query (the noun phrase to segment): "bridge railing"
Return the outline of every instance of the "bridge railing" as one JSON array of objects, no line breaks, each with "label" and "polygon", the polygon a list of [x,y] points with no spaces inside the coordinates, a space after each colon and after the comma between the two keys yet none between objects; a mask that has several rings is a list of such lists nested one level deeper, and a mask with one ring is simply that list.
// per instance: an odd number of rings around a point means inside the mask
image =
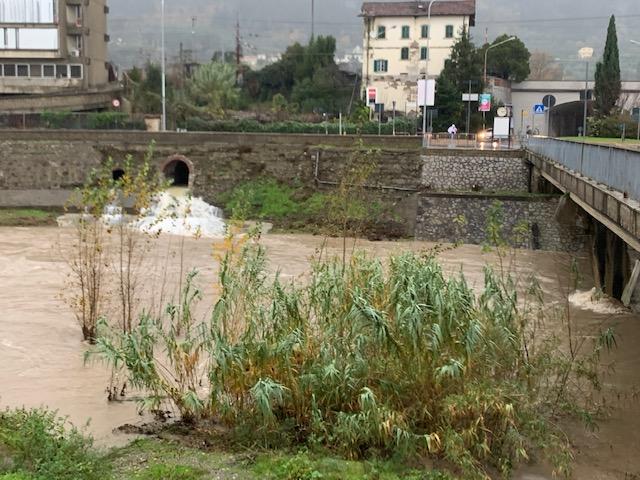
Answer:
[{"label": "bridge railing", "polygon": [[621,192],[625,192],[630,198],[640,201],[640,152],[625,149],[612,146],[599,145],[539,137],[532,137],[527,140],[525,149],[541,155],[589,178]]}]

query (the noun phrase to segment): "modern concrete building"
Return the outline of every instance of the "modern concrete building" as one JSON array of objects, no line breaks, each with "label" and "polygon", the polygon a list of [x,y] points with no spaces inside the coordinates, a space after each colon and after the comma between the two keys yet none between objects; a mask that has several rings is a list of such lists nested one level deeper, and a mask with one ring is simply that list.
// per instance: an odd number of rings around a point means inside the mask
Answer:
[{"label": "modern concrete building", "polygon": [[475,0],[433,2],[429,20],[429,0],[419,1],[391,2],[365,2],[362,7],[361,16],[364,20],[363,59],[363,89],[375,88],[377,95],[377,109],[390,111],[394,102],[398,112],[414,112],[418,110],[417,102],[417,80],[427,73],[429,78],[436,78],[444,68],[445,60],[450,57],[451,49],[464,28],[469,28],[475,24],[476,4]]},{"label": "modern concrete building", "polygon": [[[45,99],[52,96],[69,94],[69,109],[83,110],[83,102],[78,95],[102,92],[109,89],[109,65],[107,61],[107,48],[109,40],[107,33],[107,20],[108,8],[105,0],[0,0],[0,111],[4,104],[15,105],[16,96],[41,96]],[[61,108],[65,102],[59,102],[53,108]],[[95,106],[86,104],[89,109]]]},{"label": "modern concrete building", "polygon": [[[489,84],[496,103],[512,105],[513,109],[514,123],[513,127],[516,134],[522,134],[529,128],[542,135],[559,136],[577,136],[583,124],[585,88],[587,92],[588,111],[591,116],[592,110],[592,102],[595,85],[593,81],[589,81],[586,86],[584,81],[559,80],[555,81],[527,81],[519,83],[513,83],[499,79],[490,78]],[[618,105],[623,111],[631,112],[636,108],[640,107],[640,81],[623,81]],[[553,107],[540,114],[534,113],[534,106],[547,103],[548,101]]]}]

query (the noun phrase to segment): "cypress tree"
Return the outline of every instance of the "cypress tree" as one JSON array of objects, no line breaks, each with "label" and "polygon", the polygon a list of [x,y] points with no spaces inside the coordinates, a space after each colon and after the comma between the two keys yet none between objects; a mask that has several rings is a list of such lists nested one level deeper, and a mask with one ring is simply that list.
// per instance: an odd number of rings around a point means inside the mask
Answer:
[{"label": "cypress tree", "polygon": [[601,61],[597,63],[595,77],[595,108],[598,114],[602,116],[606,116],[610,115],[621,94],[621,81],[618,43],[615,20],[615,16],[612,15],[609,23],[606,42],[603,57]]}]

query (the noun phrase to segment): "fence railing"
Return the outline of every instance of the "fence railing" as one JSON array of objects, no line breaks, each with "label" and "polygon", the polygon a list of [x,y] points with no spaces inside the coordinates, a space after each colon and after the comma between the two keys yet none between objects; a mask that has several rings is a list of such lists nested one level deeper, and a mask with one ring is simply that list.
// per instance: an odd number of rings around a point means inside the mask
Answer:
[{"label": "fence railing", "polygon": [[633,151],[612,146],[603,146],[549,138],[533,137],[526,141],[526,148],[532,152],[542,155],[570,169],[611,188],[627,194],[632,199],[640,201],[640,152]]},{"label": "fence railing", "polygon": [[72,129],[95,130],[145,130],[144,115],[133,115],[117,112],[80,112],[54,111],[42,113],[8,113],[0,114],[0,129]]}]

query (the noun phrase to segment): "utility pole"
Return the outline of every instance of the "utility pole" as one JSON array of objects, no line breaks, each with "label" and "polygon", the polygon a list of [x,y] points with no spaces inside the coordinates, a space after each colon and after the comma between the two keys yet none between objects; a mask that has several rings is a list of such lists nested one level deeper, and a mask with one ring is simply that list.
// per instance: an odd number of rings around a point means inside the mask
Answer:
[{"label": "utility pole", "polygon": [[310,36],[311,41],[313,41],[315,37],[315,0],[311,0],[311,38]]},{"label": "utility pole", "polygon": [[467,105],[468,105],[467,110],[467,115],[466,130],[467,142],[469,139],[470,132],[471,110],[471,106],[472,84],[472,80],[469,80],[468,85],[469,83],[469,90],[468,94],[469,94]]},{"label": "utility pole", "polygon": [[240,85],[241,67],[242,51],[240,31],[240,25],[239,18],[238,16],[236,26],[236,86]]},{"label": "utility pole", "polygon": [[162,84],[162,113],[161,130],[166,131],[167,124],[166,93],[166,64],[165,41],[165,0],[161,0],[161,56]]}]

